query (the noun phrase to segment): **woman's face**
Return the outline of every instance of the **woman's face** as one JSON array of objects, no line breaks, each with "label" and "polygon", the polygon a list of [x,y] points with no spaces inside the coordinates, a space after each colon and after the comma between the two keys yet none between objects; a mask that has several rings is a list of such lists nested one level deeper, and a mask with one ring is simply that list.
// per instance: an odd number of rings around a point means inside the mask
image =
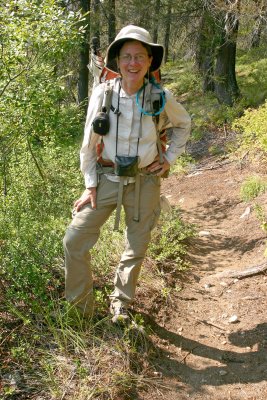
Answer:
[{"label": "woman's face", "polygon": [[142,86],[144,77],[148,71],[152,61],[152,56],[149,56],[147,49],[143,46],[141,42],[137,41],[131,41],[124,43],[120,51],[118,59],[118,66],[123,80],[128,84],[135,86]]}]

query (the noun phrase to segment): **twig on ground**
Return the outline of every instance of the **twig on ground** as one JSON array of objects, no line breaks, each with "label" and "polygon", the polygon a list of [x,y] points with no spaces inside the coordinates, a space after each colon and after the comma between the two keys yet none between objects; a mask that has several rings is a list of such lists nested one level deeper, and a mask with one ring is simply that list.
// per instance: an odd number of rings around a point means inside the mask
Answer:
[{"label": "twig on ground", "polygon": [[180,362],[182,363],[183,361],[185,363],[187,357],[191,354],[193,354],[193,351],[198,347],[200,346],[196,346],[193,348],[188,352],[187,353],[182,359]]},{"label": "twig on ground", "polygon": [[225,331],[226,329],[223,327],[212,322],[211,322],[204,320],[197,319],[197,321],[206,325],[209,325],[217,328],[218,329]]}]

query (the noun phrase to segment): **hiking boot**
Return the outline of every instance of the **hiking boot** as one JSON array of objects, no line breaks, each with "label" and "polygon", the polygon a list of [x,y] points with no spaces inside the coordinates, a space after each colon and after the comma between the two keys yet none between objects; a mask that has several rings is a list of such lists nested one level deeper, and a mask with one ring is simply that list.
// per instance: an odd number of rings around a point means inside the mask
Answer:
[{"label": "hiking boot", "polygon": [[129,321],[129,315],[127,309],[123,306],[121,305],[111,304],[110,309],[111,314],[113,315],[112,320],[113,323],[124,323],[128,321]]}]

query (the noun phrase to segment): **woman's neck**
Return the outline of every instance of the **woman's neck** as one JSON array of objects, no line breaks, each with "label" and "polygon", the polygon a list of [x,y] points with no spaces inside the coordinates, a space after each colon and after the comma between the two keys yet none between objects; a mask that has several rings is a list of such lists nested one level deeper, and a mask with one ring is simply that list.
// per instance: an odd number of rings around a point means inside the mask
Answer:
[{"label": "woman's neck", "polygon": [[122,79],[121,84],[121,86],[126,93],[131,96],[132,95],[138,92],[138,90],[140,90],[144,83],[144,81],[137,83],[129,83]]}]

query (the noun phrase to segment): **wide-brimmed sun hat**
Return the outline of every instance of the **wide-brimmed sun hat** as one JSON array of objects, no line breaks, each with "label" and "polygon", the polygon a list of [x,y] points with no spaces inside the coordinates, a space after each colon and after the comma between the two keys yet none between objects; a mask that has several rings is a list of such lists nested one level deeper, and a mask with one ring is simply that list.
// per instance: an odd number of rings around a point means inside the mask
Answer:
[{"label": "wide-brimmed sun hat", "polygon": [[121,29],[121,30],[117,35],[115,39],[109,46],[107,50],[106,59],[106,67],[113,71],[118,72],[117,60],[116,59],[118,55],[118,50],[122,47],[123,43],[129,40],[136,40],[146,44],[150,46],[152,54],[153,59],[150,68],[151,72],[158,70],[161,64],[163,58],[164,50],[163,46],[152,42],[151,36],[148,31],[143,28],[133,25],[129,25]]}]

